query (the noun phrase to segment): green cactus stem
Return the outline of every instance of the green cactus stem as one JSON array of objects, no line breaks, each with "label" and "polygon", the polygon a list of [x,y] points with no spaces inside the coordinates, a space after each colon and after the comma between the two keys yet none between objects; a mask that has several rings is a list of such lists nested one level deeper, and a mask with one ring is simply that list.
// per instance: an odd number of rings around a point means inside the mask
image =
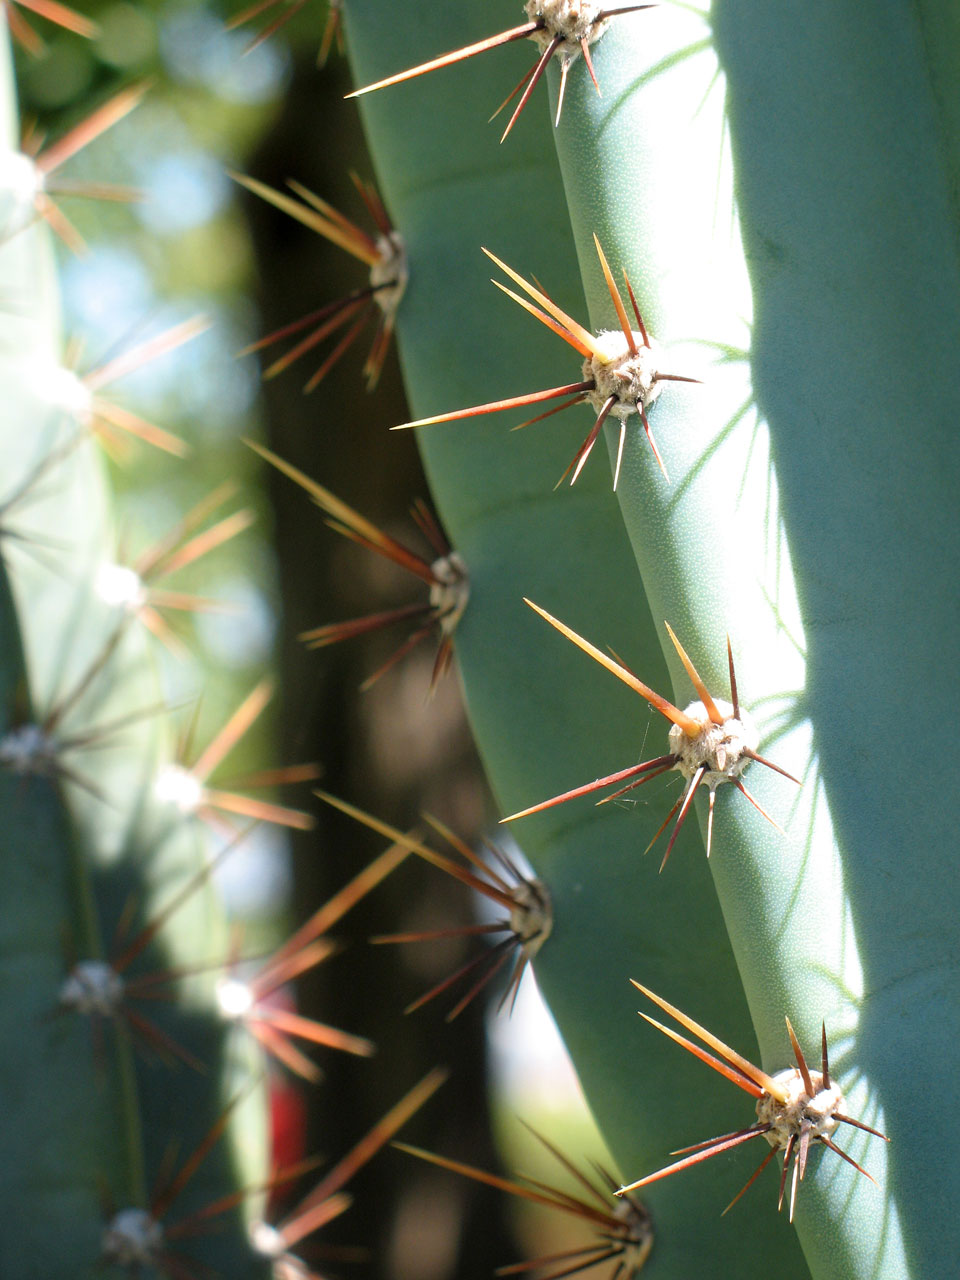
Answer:
[{"label": "green cactus stem", "polygon": [[[471,567],[472,597],[458,630],[457,649],[473,726],[502,810],[509,813],[580,779],[638,760],[648,721],[607,678],[594,679],[521,602],[526,594],[582,632],[608,637],[617,631],[623,660],[655,686],[666,670],[606,475],[587,467],[573,491],[551,491],[588,427],[561,418],[511,435],[508,422],[493,418],[421,428],[418,432],[436,501],[453,544]],[[531,111],[501,150],[484,120],[492,89],[483,58],[465,63],[453,81],[443,72],[362,97],[361,105],[385,200],[409,247],[410,283],[398,321],[398,342],[415,415],[424,416],[574,380],[566,347],[494,291],[485,276],[481,245],[545,288],[568,315],[585,315],[548,119]],[[741,988],[699,840],[689,823],[663,876],[640,853],[674,798],[632,810],[610,806],[601,819],[588,806],[559,808],[518,825],[516,833],[553,900],[555,925],[534,966],[580,1072],[587,1097],[622,1168],[634,1169],[639,1153],[668,1152],[709,1116],[707,1132],[722,1132],[729,1112],[722,1097],[639,1037],[626,979],[642,964],[654,966],[658,980],[724,1011],[724,1032],[746,1046],[753,1041]],[[650,1275],[739,1275],[772,1264],[785,1276],[807,1274],[799,1249],[774,1213],[757,1216],[747,1234],[732,1221],[702,1214],[702,1191],[677,1178],[650,1190],[655,1243],[646,1266]],[[402,18],[385,5],[366,3],[346,11],[347,41],[361,85],[424,59],[424,32],[440,48],[462,46],[510,17],[511,5],[405,6]],[[647,23],[650,13],[620,18],[614,26]],[[565,117],[581,70],[571,68]]]}]

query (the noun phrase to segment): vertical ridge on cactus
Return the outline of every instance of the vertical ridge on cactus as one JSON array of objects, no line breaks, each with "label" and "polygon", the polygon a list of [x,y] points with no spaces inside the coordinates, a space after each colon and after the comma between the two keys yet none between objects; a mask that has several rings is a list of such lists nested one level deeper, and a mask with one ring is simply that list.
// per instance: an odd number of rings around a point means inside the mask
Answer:
[{"label": "vertical ridge on cactus", "polygon": [[[560,617],[592,617],[600,635],[637,635],[643,675],[655,689],[667,689],[668,674],[631,554],[621,560],[623,528],[601,468],[585,467],[567,501],[550,501],[549,488],[586,432],[559,417],[555,430],[521,430],[505,456],[479,418],[456,429],[417,432],[440,517],[474,574],[478,608],[465,619],[457,654],[473,725],[501,813],[511,813],[535,795],[552,795],[566,776],[585,775],[594,754],[629,760],[638,743],[600,679],[595,698],[583,699],[571,645],[553,672],[544,661],[538,626],[520,603],[524,595],[547,601]],[[448,75],[424,76],[404,92],[402,114],[388,92],[359,98],[381,189],[411,245],[429,245],[397,330],[413,420],[457,405],[479,405],[513,389],[558,387],[584,374],[562,367],[572,356],[548,326],[491,306],[482,273],[472,268],[477,244],[486,244],[542,292],[541,280],[567,314],[586,324],[566,197],[558,188],[552,121],[532,101],[506,155],[491,146],[482,121],[493,94],[486,65],[493,55],[465,63],[452,93]],[[666,1068],[656,1053],[634,1052],[610,1034],[618,1019],[610,975],[642,957],[655,987],[678,979],[686,992],[709,985],[711,1006],[729,1011],[738,1045],[754,1044],[733,954],[704,857],[678,856],[670,877],[637,862],[637,828],[645,813],[610,809],[602,822],[590,821],[582,806],[556,808],[518,830],[525,855],[550,887],[558,925],[537,960],[537,980],[567,1041],[591,1106],[618,1162],[636,1158],[634,1143],[657,1150],[671,1142],[681,1104],[697,1108],[703,1132],[719,1132],[724,1120],[721,1095],[690,1080],[652,1108],[645,1101]],[[773,1215],[760,1216],[751,1233],[718,1233],[699,1210],[697,1190],[678,1177],[654,1189],[658,1244],[648,1266],[661,1275],[718,1280],[771,1265],[781,1278],[808,1274],[797,1243]],[[428,57],[426,30],[436,48],[453,48],[467,18],[477,33],[509,26],[510,1],[454,4],[434,7],[418,0],[397,13],[383,0],[367,0],[344,9],[348,48],[360,86]],[[590,318],[590,332],[612,327],[611,305],[591,236],[595,230],[617,274],[624,263],[653,334],[686,335],[657,310],[647,264],[622,254],[599,209],[634,173],[598,167],[586,137],[577,159],[597,198],[588,249],[580,254],[604,289],[604,312]],[[629,71],[638,90],[651,59],[640,55],[620,67],[608,55],[620,31],[650,38],[652,48],[674,5],[614,24],[592,52],[604,97],[599,101],[587,73],[570,75],[557,140],[567,137],[587,96],[594,114],[615,119]],[[684,481],[671,460],[673,424],[708,396],[698,389],[663,397],[652,425],[671,477]],[[640,431],[628,433],[619,488],[641,452],[640,464],[664,504],[672,496]],[[677,850],[704,847],[693,822],[678,836]],[[694,974],[683,958],[707,952],[712,961]],[[687,615],[657,610],[672,621],[686,639]],[[534,305],[541,305],[506,276],[503,282]],[[546,73],[554,95],[560,76],[555,64]],[[743,681],[742,701],[753,707],[753,686]],[[717,508],[706,504],[703,519],[711,525]],[[650,543],[661,546],[670,517]],[[627,219],[633,202],[618,202]]]},{"label": "vertical ridge on cactus", "polygon": [[[627,451],[618,495],[654,615],[669,618],[693,652],[714,657],[707,681],[716,689],[723,637],[735,634],[745,704],[779,721],[776,759],[802,780],[782,844],[747,805],[730,805],[723,857],[710,863],[766,1062],[773,1059],[788,1008],[802,1042],[812,1042],[822,1018],[845,1043],[845,1078],[856,1079],[857,1109],[874,1108],[892,1145],[872,1144],[883,1207],[866,1179],[827,1157],[809,1169],[796,1212],[797,1233],[816,1280],[948,1274],[959,1246],[956,1231],[931,1232],[948,1180],[956,1199],[958,1180],[935,1155],[958,1139],[958,1117],[941,1118],[934,1081],[951,1068],[958,1024],[957,995],[938,982],[913,984],[916,963],[939,972],[957,948],[957,888],[943,836],[944,781],[912,767],[894,786],[864,764],[861,752],[878,729],[877,708],[896,718],[898,740],[918,741],[946,690],[937,655],[958,642],[957,613],[944,607],[943,566],[957,560],[956,451],[944,424],[957,414],[957,384],[946,357],[958,335],[956,224],[957,120],[942,104],[956,99],[958,44],[942,4],[886,12],[880,21],[851,25],[844,4],[829,2],[797,18],[751,0],[726,0],[695,13],[661,10],[659,40],[643,49],[625,24],[604,41],[604,72],[618,108],[602,113],[578,85],[574,111],[556,139],[594,322],[610,311],[599,274],[590,269],[590,238],[597,229],[610,255],[644,271],[641,304],[660,329],[716,352],[707,393],[688,397],[697,411],[673,419],[674,401],[660,411],[677,428],[662,440],[675,491],[651,489],[643,462]],[[879,394],[874,375],[897,332],[925,330],[935,314],[936,348],[907,344],[924,372],[906,439],[895,407]],[[598,170],[618,175],[616,202],[603,199],[585,159],[588,144]],[[944,512],[933,562],[926,527],[930,510]],[[758,798],[775,814],[770,773],[758,769]],[[809,397],[818,371],[828,371],[829,395]],[[923,1088],[903,1068],[923,1059]],[[830,87],[807,111],[810,84]],[[883,190],[910,193],[909,200],[876,200]],[[922,231],[910,212],[924,209]]]},{"label": "vertical ridge on cactus", "polygon": [[[85,164],[99,165],[111,148],[104,132],[124,122],[146,89],[134,84],[91,112],[84,87],[87,67],[98,85],[114,76],[105,44],[87,53],[69,35],[58,41],[40,75],[76,125],[46,139],[27,129],[26,152],[17,151],[8,48],[0,47],[0,222],[0,362],[4,551],[16,542],[34,555],[5,555],[0,571],[0,727],[4,829],[1,852],[5,908],[0,915],[0,984],[4,988],[0,1093],[21,1098],[0,1142],[0,1274],[18,1280],[30,1273],[93,1280],[105,1203],[141,1207],[149,1202],[145,1172],[162,1166],[161,1148],[175,1130],[194,1149],[229,1095],[246,1092],[242,1126],[230,1118],[234,1165],[222,1150],[211,1154],[176,1202],[185,1217],[202,1201],[233,1194],[239,1182],[260,1182],[266,1164],[259,1077],[246,1045],[232,1046],[229,1058],[206,981],[178,982],[223,961],[227,931],[194,828],[163,813],[149,794],[153,768],[169,751],[167,704],[147,637],[108,607],[95,589],[96,570],[115,553],[115,518],[105,461],[92,437],[109,432],[93,406],[114,379],[176,346],[202,327],[193,321],[115,358],[103,356],[85,383],[61,358],[61,329],[51,228],[81,247],[62,209],[72,195],[127,199],[132,192],[81,177]],[[262,1275],[237,1213],[201,1251],[224,1274]],[[73,301],[118,319],[107,254],[90,258]],[[104,941],[102,923],[125,918],[120,905],[133,899],[147,921],[138,934]],[[58,996],[73,994],[94,1018],[58,1013]],[[174,472],[166,471],[153,493],[167,503]],[[143,421],[118,409],[118,436]],[[197,1069],[180,1071],[174,1083],[156,1058]],[[35,12],[55,18],[59,10],[41,1]],[[146,19],[133,11],[126,17],[142,30]],[[67,948],[79,961],[71,976]],[[163,436],[175,454],[183,443]]]}]

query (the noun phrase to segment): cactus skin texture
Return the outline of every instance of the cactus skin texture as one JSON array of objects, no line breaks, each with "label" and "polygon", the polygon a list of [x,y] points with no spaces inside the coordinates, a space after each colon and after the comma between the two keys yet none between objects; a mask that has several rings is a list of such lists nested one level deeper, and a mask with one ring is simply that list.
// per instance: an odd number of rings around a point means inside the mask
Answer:
[{"label": "cactus skin texture", "polygon": [[[109,1211],[146,1206],[170,1141],[195,1150],[228,1099],[244,1088],[242,1142],[219,1143],[177,1200],[170,1221],[230,1192],[265,1180],[265,1107],[246,1048],[228,1052],[221,1025],[213,1014],[208,980],[191,981],[175,1001],[150,1008],[152,1020],[206,1066],[204,1074],[156,1060],[105,1019],[96,1034],[84,1014],[58,1010],[58,995],[72,962],[105,958],[125,901],[135,894],[134,931],[156,915],[203,863],[199,833],[156,805],[150,794],[157,765],[172,754],[172,725],[167,724],[145,634],[130,626],[64,717],[63,737],[124,718],[124,727],[86,752],[78,748],[63,760],[98,793],[55,778],[0,768],[2,908],[0,912],[0,1037],[0,1095],[5,1113],[0,1148],[0,1273],[7,1280],[60,1276],[85,1280],[131,1273],[100,1263],[101,1235]],[[0,583],[0,737],[59,706],[107,650],[118,616],[93,595],[93,573],[116,554],[99,445],[50,397],[60,359],[58,307],[47,228],[34,225],[0,243],[0,384],[2,391],[3,484],[11,493],[46,456],[53,461],[24,505],[4,513]],[[201,886],[165,925],[138,963],[140,969],[203,966],[226,954],[226,930],[213,894]],[[232,1277],[264,1277],[269,1269],[250,1249],[238,1210],[223,1215],[218,1233],[182,1244],[182,1253]],[[14,149],[16,129],[8,54],[2,52],[3,149]],[[72,450],[63,447],[79,433],[85,437]]]},{"label": "cactus skin texture", "polygon": [[[648,1188],[656,1241],[647,1266],[651,1276],[811,1275],[819,1280],[948,1276],[958,1254],[956,1170],[937,1156],[956,1147],[956,1113],[942,1109],[943,1083],[955,1074],[957,881],[944,813],[953,811],[943,770],[928,767],[918,746],[954,701],[945,686],[959,625],[948,567],[958,563],[958,212],[960,23],[946,2],[863,10],[845,0],[768,5],[749,0],[716,0],[712,7],[674,5],[616,20],[592,51],[602,98],[580,66],[570,72],[560,127],[552,131],[560,73],[551,67],[551,119],[533,100],[502,149],[483,117],[512,54],[506,49],[360,99],[385,201],[409,245],[411,278],[397,339],[416,417],[574,381],[580,372],[565,347],[487,285],[481,243],[582,320],[599,327],[617,326],[592,239],[596,232],[617,277],[627,268],[651,332],[669,348],[672,367],[705,383],[659,399],[650,417],[671,480],[664,479],[641,432],[629,435],[617,496],[595,462],[570,490],[550,491],[589,423],[582,409],[509,435],[507,415],[420,428],[419,438],[438,508],[475,584],[456,642],[471,718],[499,802],[508,813],[665,748],[628,694],[519,605],[524,594],[600,646],[610,645],[644,681],[685,707],[689,683],[661,624],[669,620],[711,689],[726,691],[726,636],[736,655],[740,699],[761,725],[761,750],[803,781],[803,790],[754,765],[745,779],[761,804],[788,829],[783,837],[727,787],[718,796],[710,872],[688,823],[662,877],[641,851],[676,796],[671,788],[627,811],[577,801],[517,824],[515,833],[554,897],[556,926],[535,967],[620,1169],[634,1178],[701,1133],[692,1111],[713,1108],[722,1133],[750,1123],[685,1074],[683,1055],[640,1034],[624,980],[636,975],[747,1054],[753,1033],[768,1072],[789,1065],[784,1014],[811,1047],[824,1020],[850,1111],[891,1136],[890,1146],[860,1133],[847,1145],[878,1185],[823,1152],[809,1163],[793,1234],[761,1193],[717,1219],[736,1186],[728,1168],[700,1169]],[[355,0],[345,18],[357,84],[367,84],[519,21],[512,3],[427,5]]]}]

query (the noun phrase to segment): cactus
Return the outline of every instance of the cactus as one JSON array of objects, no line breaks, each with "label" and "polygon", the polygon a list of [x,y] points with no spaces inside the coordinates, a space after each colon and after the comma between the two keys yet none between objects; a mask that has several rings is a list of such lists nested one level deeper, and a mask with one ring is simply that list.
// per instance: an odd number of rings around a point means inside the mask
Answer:
[{"label": "cactus", "polygon": [[[612,16],[585,66],[549,65],[550,113],[530,96],[502,148],[485,122],[522,16],[513,5],[394,6],[359,0],[345,9],[346,37],[383,200],[407,245],[410,283],[397,315],[398,342],[423,456],[442,521],[471,574],[471,600],[457,631],[457,652],[472,721],[502,813],[514,813],[638,758],[643,732],[624,697],[520,605],[523,595],[570,633],[617,652],[620,671],[664,691],[669,668],[681,713],[688,669],[669,645],[667,621],[714,695],[744,705],[758,724],[760,751],[803,787],[753,763],[745,774],[760,811],[705,774],[711,805],[688,793],[714,846],[708,867],[688,822],[662,875],[639,855],[673,803],[674,791],[594,813],[582,797],[517,823],[514,831],[554,899],[554,931],[534,963],[612,1150],[631,1179],[705,1132],[725,1133],[741,1123],[630,1020],[629,976],[655,987],[773,1073],[790,1064],[787,1014],[802,1045],[817,1044],[825,1021],[847,1110],[892,1139],[855,1135],[848,1147],[878,1185],[836,1161],[811,1157],[795,1212],[798,1240],[749,1201],[720,1223],[694,1207],[675,1177],[648,1190],[655,1239],[648,1274],[749,1275],[762,1266],[819,1277],[947,1274],[956,1239],[923,1228],[949,1183],[921,1134],[941,1134],[932,1085],[917,1091],[902,1063],[919,1061],[924,1082],[945,1071],[956,1003],[942,984],[908,976],[942,971],[957,934],[937,800],[917,785],[917,771],[869,770],[887,705],[917,742],[929,691],[943,678],[930,645],[956,633],[948,591],[905,566],[922,562],[920,509],[933,497],[938,534],[953,551],[951,412],[958,386],[945,357],[955,304],[955,25],[943,6],[883,11],[861,24],[842,2],[766,7],[733,1]],[[510,435],[524,403],[552,409],[560,392],[583,399],[586,369],[486,283],[481,248],[507,269],[547,325],[571,344],[569,321],[660,343],[672,371],[702,382],[656,399],[642,392],[607,431],[617,485],[580,467],[595,438],[581,409]],[[904,406],[879,389],[882,354],[929,334],[931,365]],[[609,285],[627,272],[640,311],[633,329]],[[549,493],[578,442],[574,492]],[[644,408],[661,457],[633,425]],[[729,689],[727,642],[736,661],[737,689]],[[712,1131],[692,1111],[717,1107]],[[669,750],[653,736],[642,759]],[[450,50],[472,54],[450,70]]]},{"label": "cactus", "polygon": [[[147,86],[121,90],[49,145],[35,138],[17,148],[11,68],[4,48],[0,223],[4,492],[0,501],[0,616],[3,698],[0,722],[0,781],[7,818],[2,857],[6,888],[0,933],[4,1049],[0,1088],[9,1116],[4,1128],[0,1268],[5,1277],[127,1275],[183,1280],[213,1273],[234,1278],[313,1274],[291,1252],[351,1204],[348,1182],[444,1082],[443,1069],[430,1072],[272,1226],[274,1192],[315,1169],[315,1158],[279,1170],[268,1165],[267,1059],[313,1083],[320,1077],[312,1045],[369,1057],[374,1042],[294,1012],[278,996],[281,987],[328,959],[336,949],[325,932],[408,856],[395,845],[357,874],[241,982],[212,874],[262,822],[307,831],[313,815],[250,793],[316,778],[315,763],[276,768],[219,786],[218,769],[267,707],[274,684],[263,678],[199,751],[193,744],[197,717],[177,717],[164,694],[157,641],[175,662],[191,658],[174,617],[219,608],[218,602],[179,589],[174,575],[244,532],[253,518],[249,508],[223,512],[238,487],[227,478],[133,559],[117,537],[105,452],[133,466],[145,445],[182,459],[190,446],[113,398],[113,383],[203,332],[206,320],[187,321],[78,372],[62,359],[51,230],[77,252],[84,240],[54,197],[131,198],[127,189],[76,181],[60,167],[137,106]],[[93,35],[93,24],[45,0],[35,9],[78,34]],[[36,51],[30,28],[6,6],[12,32]]]},{"label": "cactus", "polygon": [[[259,684],[197,759],[174,749],[144,630],[172,640],[162,608],[195,607],[155,581],[242,530],[245,511],[202,529],[225,495],[221,486],[144,560],[116,565],[99,442],[117,446],[116,429],[180,455],[183,441],[102,401],[99,389],[134,363],[193,335],[192,324],[79,378],[60,376],[48,230],[79,243],[53,196],[61,165],[84,139],[134,107],[139,88],[120,95],[26,165],[7,121],[0,291],[29,305],[0,317],[7,497],[0,495],[4,712],[0,764],[8,820],[1,962],[7,986],[3,1091],[16,1115],[4,1143],[2,1274],[128,1274],[309,1275],[296,1250],[305,1236],[349,1207],[345,1183],[442,1079],[433,1072],[254,1246],[240,1205],[267,1190],[260,1049],[312,1082],[317,1069],[295,1040],[369,1054],[370,1040],[268,1004],[275,986],[332,954],[323,931],[411,852],[504,906],[499,955],[515,957],[507,1001],[531,961],[624,1182],[593,1184],[547,1135],[540,1140],[579,1185],[575,1194],[408,1147],[442,1168],[578,1216],[599,1232],[570,1265],[627,1267],[631,1275],[911,1280],[951,1274],[958,1251],[949,1110],[940,1102],[953,1067],[957,998],[948,980],[959,918],[942,823],[944,779],[914,759],[949,700],[939,692],[957,619],[952,584],[926,566],[955,559],[957,233],[957,21],[943,0],[862,13],[847,1],[635,5],[503,0],[332,2],[319,33],[321,62],[344,35],[379,186],[356,182],[380,236],[370,236],[293,178],[293,197],[236,174],[248,189],[345,248],[371,271],[352,293],[254,343],[249,352],[310,330],[266,371],[272,375],[343,327],[306,387],[314,393],[371,317],[378,325],[363,373],[372,394],[394,333],[420,447],[443,529],[420,507],[416,518],[440,559],[427,561],[279,456],[253,446],[309,492],[335,528],[426,583],[429,601],[346,622],[322,622],[306,637],[322,648],[401,617],[419,620],[404,648],[440,631],[435,680],[454,661],[497,805],[535,871],[485,863],[441,826],[462,864],[346,801],[317,794],[393,843],[238,988],[234,1036],[214,1018],[209,976],[197,975],[155,1019],[137,1011],[140,956],[153,953],[170,977],[225,961],[226,934],[201,853],[206,830],[243,816],[306,829],[310,815],[216,786],[212,772],[270,697]],[[248,7],[233,23],[267,17],[251,44],[276,34],[301,5]],[[629,981],[708,1048],[637,1012]],[[522,76],[503,131],[486,122],[514,65]],[[882,370],[917,345],[918,365],[899,397]],[[132,938],[108,944],[132,888],[141,922]],[[738,1151],[760,1135],[771,1147],[756,1172]],[[89,34],[83,19],[45,2],[36,12]],[[171,1136],[190,1154],[157,1184]],[[662,861],[642,856],[676,816]],[[214,1214],[228,1225],[207,1241],[191,1237]],[[756,1114],[736,1110],[727,1082],[750,1094]],[[316,766],[294,765],[270,780],[309,780]],[[11,31],[29,45],[32,29],[7,5]],[[236,1170],[220,1137],[244,1151]]]},{"label": "cactus", "polygon": [[[138,612],[104,590],[104,569],[116,567],[115,535],[92,395],[97,387],[61,367],[58,311],[47,227],[8,225],[0,251],[3,296],[4,480],[11,490],[5,506],[2,582],[3,686],[0,774],[5,817],[3,938],[0,953],[5,992],[2,1096],[9,1112],[3,1140],[3,1217],[0,1269],[6,1276],[120,1274],[108,1263],[125,1258],[116,1229],[140,1223],[153,1249],[161,1230],[145,1216],[160,1194],[156,1185],[170,1140],[211,1147],[195,1175],[176,1184],[176,1214],[187,1218],[231,1189],[264,1182],[265,1123],[256,1065],[244,1044],[230,1044],[212,1003],[210,983],[188,973],[225,956],[227,935],[196,828],[179,821],[151,794],[157,769],[172,752],[172,732],[150,651],[152,642]],[[266,1268],[249,1247],[236,1204],[226,1204],[216,1240],[184,1245],[183,1256],[239,1276],[263,1276]],[[9,64],[4,53],[3,171],[14,174],[23,160],[16,148]],[[172,998],[140,1011],[145,965],[167,974]],[[227,1124],[224,1103],[239,1097],[232,1153],[209,1137]],[[139,363],[142,353],[101,370],[104,382]],[[119,95],[105,113],[130,110],[143,91]]]}]

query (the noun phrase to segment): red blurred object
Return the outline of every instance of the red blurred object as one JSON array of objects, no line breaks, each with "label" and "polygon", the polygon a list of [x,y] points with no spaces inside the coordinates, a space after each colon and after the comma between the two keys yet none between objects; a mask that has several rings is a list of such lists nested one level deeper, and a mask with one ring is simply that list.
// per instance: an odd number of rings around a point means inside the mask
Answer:
[{"label": "red blurred object", "polygon": [[[271,1169],[274,1174],[280,1169],[293,1167],[305,1160],[306,1106],[301,1088],[292,1076],[285,1071],[271,1070],[268,1079]],[[266,1216],[271,1219],[278,1208],[288,1199],[296,1184],[285,1181],[271,1191]]]}]

